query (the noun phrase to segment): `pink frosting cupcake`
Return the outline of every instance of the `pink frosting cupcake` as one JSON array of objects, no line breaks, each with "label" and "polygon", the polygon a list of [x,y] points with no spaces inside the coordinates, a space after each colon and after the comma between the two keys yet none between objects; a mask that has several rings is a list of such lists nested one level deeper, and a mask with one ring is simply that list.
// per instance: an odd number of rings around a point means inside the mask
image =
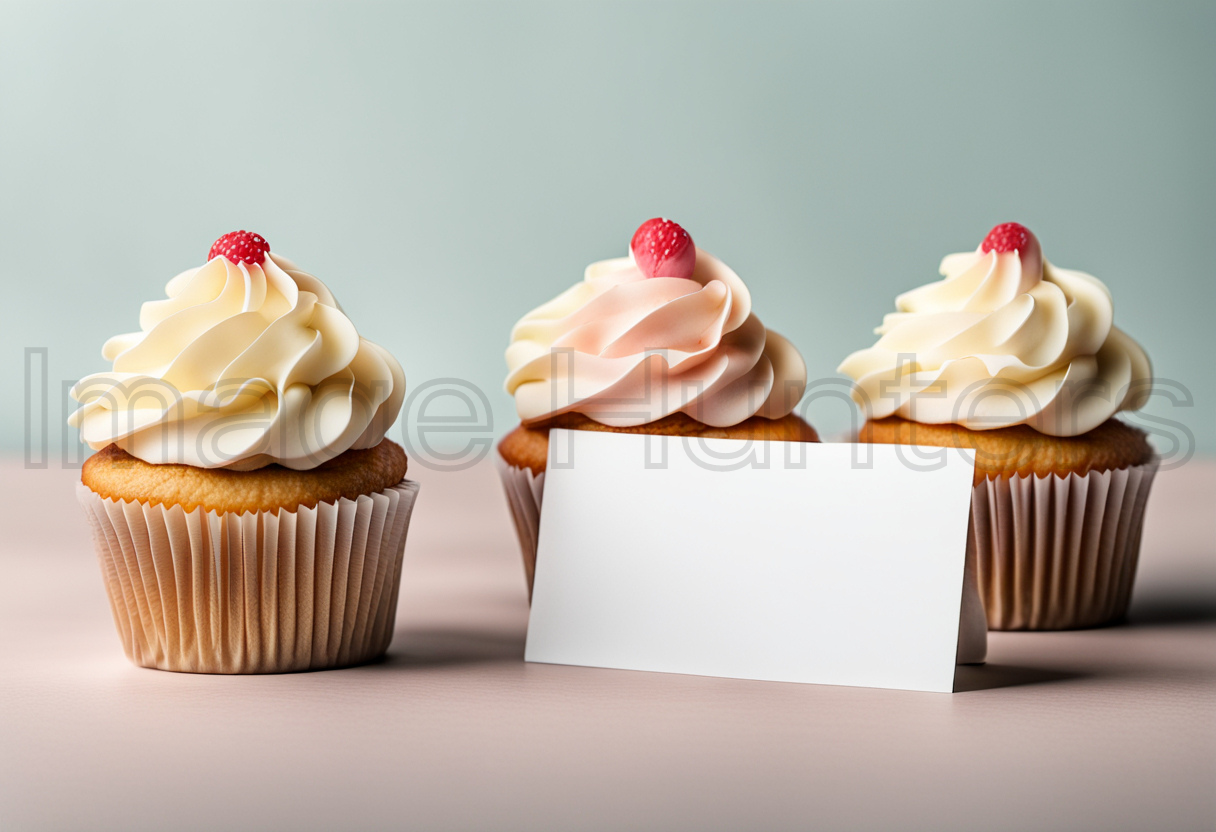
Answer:
[{"label": "pink frosting cupcake", "polygon": [[502,439],[498,446],[500,466],[521,543],[529,589],[532,584],[550,428],[561,428],[650,434],[811,442],[818,441],[814,429],[793,412],[805,389],[806,371],[802,357],[789,341],[766,328],[753,311],[750,292],[737,274],[718,258],[695,246],[687,231],[672,221],[658,218],[644,222],[631,239],[630,256],[591,263],[582,281],[526,315],[514,326],[507,353],[506,390],[514,396],[521,424]]}]

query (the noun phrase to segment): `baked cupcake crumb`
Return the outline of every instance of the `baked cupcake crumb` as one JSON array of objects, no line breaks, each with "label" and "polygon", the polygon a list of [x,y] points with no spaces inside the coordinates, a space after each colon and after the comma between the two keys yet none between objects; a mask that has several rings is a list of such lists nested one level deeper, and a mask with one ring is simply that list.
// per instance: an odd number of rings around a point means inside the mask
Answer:
[{"label": "baked cupcake crumb", "polygon": [[972,449],[976,451],[975,482],[999,477],[1086,474],[1091,471],[1107,471],[1145,463],[1151,460],[1154,453],[1145,432],[1113,417],[1089,432],[1073,437],[1048,436],[1024,425],[977,431],[954,424],[931,424],[914,422],[894,416],[867,422],[860,431],[858,440],[863,443],[914,445]]},{"label": "baked cupcake crumb", "polygon": [[188,512],[201,507],[206,511],[227,512],[295,511],[299,507],[313,508],[319,503],[332,503],[343,497],[352,500],[384,490],[401,482],[407,471],[407,457],[401,447],[387,438],[373,448],[347,451],[313,469],[298,471],[275,464],[248,471],[206,469],[180,464],[149,464],[129,454],[112,443],[85,461],[81,478],[82,483],[103,498],[157,505],[179,505]]},{"label": "baked cupcake crumb", "polygon": [[509,465],[519,468],[529,468],[534,475],[544,471],[547,464],[549,431],[554,428],[634,434],[682,436],[707,438],[748,439],[771,441],[819,442],[814,428],[794,413],[777,419],[754,416],[729,427],[714,427],[704,424],[681,412],[675,413],[656,421],[636,426],[614,427],[597,422],[582,414],[570,412],[556,416],[534,425],[519,426],[504,436],[498,445],[498,453]]}]

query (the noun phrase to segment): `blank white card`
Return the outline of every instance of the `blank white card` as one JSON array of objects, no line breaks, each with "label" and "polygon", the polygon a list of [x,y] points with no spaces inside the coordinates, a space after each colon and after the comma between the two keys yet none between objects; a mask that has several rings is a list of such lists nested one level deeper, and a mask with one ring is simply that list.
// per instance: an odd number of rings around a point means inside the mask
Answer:
[{"label": "blank white card", "polygon": [[544,493],[535,581],[525,657],[527,661],[766,680],[950,692],[953,688],[973,465],[963,454],[896,446],[757,442],[552,430]]}]

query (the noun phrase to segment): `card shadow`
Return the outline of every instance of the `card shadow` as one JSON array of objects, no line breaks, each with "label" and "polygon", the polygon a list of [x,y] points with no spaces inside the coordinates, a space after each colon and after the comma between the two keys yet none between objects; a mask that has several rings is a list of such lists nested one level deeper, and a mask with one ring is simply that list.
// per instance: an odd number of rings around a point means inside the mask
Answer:
[{"label": "card shadow", "polygon": [[1082,679],[1090,674],[1052,669],[990,663],[982,665],[961,665],[956,668],[955,685],[955,693],[961,693],[1030,685],[1037,685]]}]

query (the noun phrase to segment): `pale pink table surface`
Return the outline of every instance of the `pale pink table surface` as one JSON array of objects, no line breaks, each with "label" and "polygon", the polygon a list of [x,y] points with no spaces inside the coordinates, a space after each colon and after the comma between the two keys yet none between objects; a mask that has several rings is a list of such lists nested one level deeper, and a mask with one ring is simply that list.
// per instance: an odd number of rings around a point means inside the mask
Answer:
[{"label": "pale pink table surface", "polygon": [[1160,475],[1150,502],[1140,575],[1129,624],[1082,632],[991,635],[990,664],[969,673],[968,691],[951,695],[758,682],[529,664],[522,662],[527,606],[518,552],[495,472],[488,463],[457,475],[410,469],[423,488],[408,540],[396,635],[385,662],[357,669],[264,677],[184,675],[134,668],[121,651],[69,470],[27,470],[12,460],[0,467],[0,669],[0,830],[429,829],[557,830],[1000,829],[1186,830],[1216,827],[1216,463],[1195,463]]}]

